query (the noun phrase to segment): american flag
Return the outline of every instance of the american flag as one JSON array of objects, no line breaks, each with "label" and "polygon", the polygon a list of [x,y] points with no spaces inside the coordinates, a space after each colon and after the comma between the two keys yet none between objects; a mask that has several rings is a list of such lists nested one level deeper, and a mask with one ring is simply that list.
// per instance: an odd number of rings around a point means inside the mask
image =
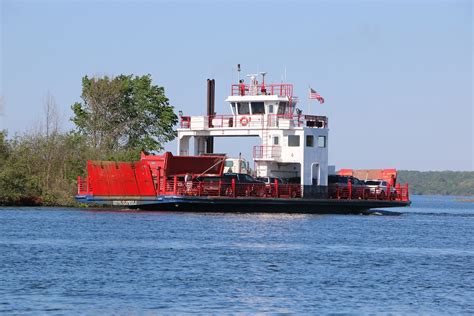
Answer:
[{"label": "american flag", "polygon": [[315,99],[321,104],[325,103],[324,102],[324,98],[318,93],[314,90],[315,89],[310,88],[309,95],[309,99]]}]

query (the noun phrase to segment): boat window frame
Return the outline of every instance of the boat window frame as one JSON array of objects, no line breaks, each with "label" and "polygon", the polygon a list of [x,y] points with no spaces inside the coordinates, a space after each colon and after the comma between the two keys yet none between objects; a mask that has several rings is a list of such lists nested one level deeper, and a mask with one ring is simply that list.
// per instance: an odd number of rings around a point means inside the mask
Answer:
[{"label": "boat window frame", "polygon": [[231,110],[233,115],[237,115],[237,113],[236,102],[231,102]]},{"label": "boat window frame", "polygon": [[326,136],[322,135],[319,135],[318,138],[318,148],[326,148],[327,143]]},{"label": "boat window frame", "polygon": [[280,101],[282,102],[279,102],[277,111],[277,115],[282,115],[286,114],[288,103],[289,102],[284,101]]},{"label": "boat window frame", "polygon": [[[236,102],[238,115],[250,115],[250,102]],[[241,113],[241,108],[242,110],[243,106],[246,106],[247,111],[246,112],[248,113]]]},{"label": "boat window frame", "polygon": [[300,147],[301,142],[300,141],[300,135],[289,135],[287,136],[288,140],[288,147]]},{"label": "boat window frame", "polygon": [[[251,114],[254,115],[260,115],[265,114],[265,102],[261,101],[256,101],[254,102],[250,102],[250,106]],[[259,106],[259,109],[257,110],[261,110],[258,113],[254,112],[254,106]]]},{"label": "boat window frame", "polygon": [[274,112],[274,105],[272,104],[268,104],[268,114],[273,114]]},{"label": "boat window frame", "polygon": [[273,144],[274,146],[278,146],[279,144],[279,136],[277,135],[275,136],[273,136]]}]

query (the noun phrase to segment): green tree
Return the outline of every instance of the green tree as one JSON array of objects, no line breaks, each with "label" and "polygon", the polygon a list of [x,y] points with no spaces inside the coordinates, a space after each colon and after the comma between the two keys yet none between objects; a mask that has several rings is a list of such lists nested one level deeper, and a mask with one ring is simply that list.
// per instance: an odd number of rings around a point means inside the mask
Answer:
[{"label": "green tree", "polygon": [[0,136],[0,205],[75,205],[73,197],[76,192],[78,175],[84,176],[85,172],[86,161],[97,154],[86,142],[85,137],[75,133],[53,133],[48,136],[41,133],[33,133],[17,136],[10,140],[3,138],[7,134],[1,131]]},{"label": "green tree", "polygon": [[[31,166],[30,161],[26,158],[30,158],[30,151],[28,147],[30,144],[23,143],[19,137],[16,137],[12,140],[5,140],[6,133],[3,133],[2,147],[7,150],[2,151],[2,159],[0,171],[0,205],[23,204],[34,204],[34,200],[40,195],[40,189],[33,174],[31,172]],[[19,159],[20,156],[26,159]]]},{"label": "green tree", "polygon": [[159,151],[163,149],[163,144],[177,137],[174,128],[178,121],[177,117],[164,92],[164,88],[152,84],[152,80],[150,75],[143,76],[122,75],[115,77],[89,78],[85,76],[82,80],[82,101],[71,106],[74,113],[72,120],[76,125],[79,133],[87,137],[93,147],[113,153],[119,151],[137,152],[141,150],[152,151]]},{"label": "green tree", "polygon": [[5,131],[0,131],[0,168],[2,168],[9,155],[10,151],[10,146],[6,138],[7,138],[7,132]]}]

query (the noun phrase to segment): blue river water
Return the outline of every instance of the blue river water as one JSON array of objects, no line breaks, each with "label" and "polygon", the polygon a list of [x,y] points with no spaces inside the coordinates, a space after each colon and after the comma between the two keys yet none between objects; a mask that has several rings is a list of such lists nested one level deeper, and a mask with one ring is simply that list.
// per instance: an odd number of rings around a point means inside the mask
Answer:
[{"label": "blue river water", "polygon": [[250,214],[132,212],[52,208],[0,208],[0,314],[167,314],[199,312],[204,313],[254,313],[258,312],[328,314],[474,314],[474,203],[452,197],[414,196],[412,207],[395,209],[404,213],[400,216]]}]

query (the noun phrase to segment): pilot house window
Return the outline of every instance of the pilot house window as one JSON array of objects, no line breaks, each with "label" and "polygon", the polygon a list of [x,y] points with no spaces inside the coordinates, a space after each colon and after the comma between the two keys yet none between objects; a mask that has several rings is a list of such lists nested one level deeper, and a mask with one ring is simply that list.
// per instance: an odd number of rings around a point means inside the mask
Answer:
[{"label": "pilot house window", "polygon": [[309,147],[313,147],[314,145],[314,136],[312,135],[307,135],[306,138],[306,146]]},{"label": "pilot house window", "polygon": [[251,104],[252,114],[263,114],[265,113],[264,102],[252,102]]},{"label": "pilot house window", "polygon": [[238,114],[241,115],[246,115],[250,114],[249,103],[247,102],[239,102],[238,104],[237,102],[237,106]]},{"label": "pilot house window", "polygon": [[286,113],[286,110],[287,102],[281,102],[279,105],[277,114],[281,115]]}]

